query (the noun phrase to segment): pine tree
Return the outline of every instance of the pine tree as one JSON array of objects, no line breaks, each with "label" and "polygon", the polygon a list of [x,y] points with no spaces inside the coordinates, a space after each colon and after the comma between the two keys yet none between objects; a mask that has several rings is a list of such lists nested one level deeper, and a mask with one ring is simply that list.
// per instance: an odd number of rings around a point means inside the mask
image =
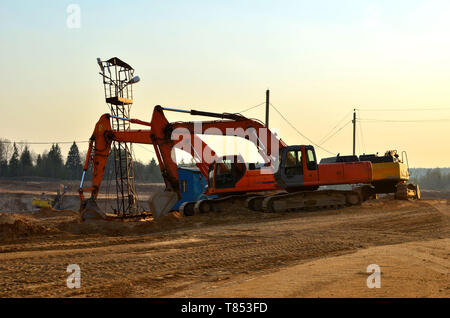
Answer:
[{"label": "pine tree", "polygon": [[2,139],[0,139],[0,177],[4,177],[7,176],[8,170],[7,148],[7,141]]},{"label": "pine tree", "polygon": [[43,157],[44,165],[44,176],[54,178],[64,178],[64,165],[61,150],[58,144],[54,144],[51,148],[46,157]]},{"label": "pine tree", "polygon": [[149,181],[149,177],[146,170],[146,167],[142,162],[135,160],[133,164],[134,166],[134,170],[135,180],[141,182]]},{"label": "pine tree", "polygon": [[13,153],[11,158],[9,162],[9,175],[14,177],[19,175],[20,165],[18,147],[17,149],[16,143],[14,143],[13,148]]},{"label": "pine tree", "polygon": [[2,158],[0,158],[0,177],[4,177],[7,176],[8,170],[8,163],[6,159]]},{"label": "pine tree", "polygon": [[154,182],[162,182],[163,180],[159,167],[154,158],[152,158],[152,159],[148,165],[147,166],[148,173],[149,177],[149,181]]},{"label": "pine tree", "polygon": [[74,141],[68,153],[68,154],[65,166],[68,178],[73,179],[77,179],[81,176],[82,168],[81,160],[79,151],[78,147]]},{"label": "pine tree", "polygon": [[24,176],[28,176],[32,174],[33,166],[32,158],[31,153],[29,150],[28,146],[25,146],[25,147],[20,156],[20,174]]}]

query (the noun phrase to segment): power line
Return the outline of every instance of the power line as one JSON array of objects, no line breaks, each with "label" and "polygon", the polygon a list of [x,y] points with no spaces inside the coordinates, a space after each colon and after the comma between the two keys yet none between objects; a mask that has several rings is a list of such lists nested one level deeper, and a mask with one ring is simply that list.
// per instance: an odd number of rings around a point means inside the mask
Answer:
[{"label": "power line", "polygon": [[362,119],[360,118],[356,120],[359,122],[371,123],[382,122],[401,123],[412,123],[431,122],[445,122],[450,121],[450,118],[440,119],[435,119],[411,120],[398,120],[378,119],[374,119],[366,118]]},{"label": "power line", "polygon": [[389,111],[393,112],[410,111],[437,111],[450,110],[450,107],[426,107],[422,108],[399,108],[375,109],[355,109],[359,111],[376,112],[381,111],[385,112],[384,111],[390,112]]},{"label": "power line", "polygon": [[292,124],[290,122],[287,118],[283,116],[281,112],[271,103],[270,104],[274,109],[286,122],[289,126],[293,129],[301,136],[310,142],[310,143],[319,148],[330,154],[335,155],[337,155],[336,154],[322,147],[314,142],[303,134]]},{"label": "power line", "polygon": [[153,151],[149,149],[148,149],[142,145],[138,144],[136,144],[136,145],[149,152],[155,155],[157,154]]},{"label": "power line", "polygon": [[351,120],[346,123],[339,129],[333,134],[327,138],[322,142],[321,143],[320,145],[323,145],[325,143],[341,131],[347,126],[351,123],[353,122]]},{"label": "power line", "polygon": [[351,114],[352,111],[350,110],[349,112],[345,114],[343,118],[326,134],[319,142],[319,144],[323,144],[325,139],[328,138],[329,135],[333,133],[333,132],[345,119],[349,114]]},{"label": "power line", "polygon": [[260,106],[265,105],[265,102],[264,102],[262,103],[261,103],[257,105],[253,106],[239,112],[239,113],[243,113],[251,110]]}]

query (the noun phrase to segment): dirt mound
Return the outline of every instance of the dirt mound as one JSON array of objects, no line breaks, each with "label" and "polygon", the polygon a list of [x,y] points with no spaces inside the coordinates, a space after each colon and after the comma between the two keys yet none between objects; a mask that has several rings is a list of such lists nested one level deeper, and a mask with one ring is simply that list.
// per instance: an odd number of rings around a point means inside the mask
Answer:
[{"label": "dirt mound", "polygon": [[56,210],[52,208],[48,207],[44,207],[39,210],[40,211],[33,212],[32,216],[39,218],[55,217],[60,216],[74,216],[78,215],[78,212],[70,210]]},{"label": "dirt mound", "polygon": [[37,224],[30,218],[25,216],[15,214],[1,213],[0,216],[0,238],[3,239],[22,237],[37,235],[41,235],[55,233],[60,232],[53,228],[48,227]]},{"label": "dirt mound", "polygon": [[135,225],[135,229],[139,232],[143,233],[154,230],[162,230],[174,228],[178,225],[183,224],[183,217],[181,213],[177,212],[173,212],[163,216],[156,220],[151,219],[149,220],[143,220]]},{"label": "dirt mound", "polygon": [[16,211],[14,212],[21,211],[29,211],[31,208],[31,196],[16,194],[11,194],[3,195],[5,194],[0,194],[0,211]]},{"label": "dirt mound", "polygon": [[157,220],[151,218],[138,221],[133,219],[125,220],[117,219],[119,220],[87,220],[81,223],[77,217],[72,220],[67,222],[63,222],[58,225],[58,229],[64,232],[75,234],[99,234],[111,236],[123,236],[149,233],[173,229],[183,225],[181,213],[175,212],[164,216]]}]

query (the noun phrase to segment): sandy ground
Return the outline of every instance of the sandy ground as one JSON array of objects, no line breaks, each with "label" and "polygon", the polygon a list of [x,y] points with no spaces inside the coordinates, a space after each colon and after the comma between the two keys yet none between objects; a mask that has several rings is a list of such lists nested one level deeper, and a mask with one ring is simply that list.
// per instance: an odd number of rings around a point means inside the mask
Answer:
[{"label": "sandy ground", "polygon": [[[225,213],[183,217],[175,213],[156,221],[150,220],[138,222],[91,221],[80,224],[74,211],[46,211],[32,213],[0,213],[0,297],[295,297],[450,297],[450,291],[450,233],[449,229],[450,203],[449,199],[436,199],[413,202],[384,199],[365,203],[361,206],[338,210],[297,213],[269,214],[248,212],[243,209]],[[81,289],[69,289],[66,285],[68,264],[78,264],[81,269]],[[371,263],[381,267],[381,289],[369,289],[365,283],[369,275],[366,270]]]},{"label": "sandy ground", "polygon": [[[56,181],[26,181],[2,179],[0,182],[0,212],[29,212],[33,211],[32,203],[33,197],[40,198],[44,192],[44,197],[53,198],[56,196],[57,190],[61,184],[65,185],[67,189],[63,203],[63,209],[79,210],[79,200],[78,189],[80,184],[79,181],[70,180]],[[112,212],[116,205],[115,198],[115,186],[105,181],[98,196],[98,204],[103,210]],[[140,210],[149,210],[148,200],[151,194],[159,190],[164,189],[164,184],[140,183],[136,185],[138,195],[138,202]],[[87,180],[89,186],[90,184]]]}]

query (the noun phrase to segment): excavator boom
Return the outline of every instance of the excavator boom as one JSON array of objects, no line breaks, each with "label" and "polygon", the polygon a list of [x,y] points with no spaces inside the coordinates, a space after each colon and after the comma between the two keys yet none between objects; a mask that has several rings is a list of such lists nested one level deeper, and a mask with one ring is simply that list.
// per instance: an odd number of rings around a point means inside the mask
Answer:
[{"label": "excavator boom", "polygon": [[[162,111],[156,108],[150,123],[134,119],[129,119],[133,123],[147,126],[151,128],[125,131],[113,130],[110,123],[111,115],[107,114],[102,115],[96,124],[90,140],[83,171],[79,192],[81,204],[80,209],[83,218],[105,218],[106,214],[99,209],[96,201],[101,185],[104,174],[108,156],[110,152],[112,141],[145,144],[153,144],[166,187],[164,192],[154,196],[150,203],[153,216],[158,217],[168,212],[180,197],[179,184],[176,159],[172,154],[174,148],[179,148],[190,153],[197,160],[196,164],[203,175],[207,178],[208,170],[208,161],[203,158],[203,154],[208,154],[212,161],[216,159],[215,152],[211,149],[197,136],[193,134],[178,134],[178,139],[172,141],[172,136],[166,134],[166,129],[169,124]],[[82,187],[90,164],[92,164],[92,185],[88,187]],[[91,192],[90,198],[86,199],[84,193]]]}]

